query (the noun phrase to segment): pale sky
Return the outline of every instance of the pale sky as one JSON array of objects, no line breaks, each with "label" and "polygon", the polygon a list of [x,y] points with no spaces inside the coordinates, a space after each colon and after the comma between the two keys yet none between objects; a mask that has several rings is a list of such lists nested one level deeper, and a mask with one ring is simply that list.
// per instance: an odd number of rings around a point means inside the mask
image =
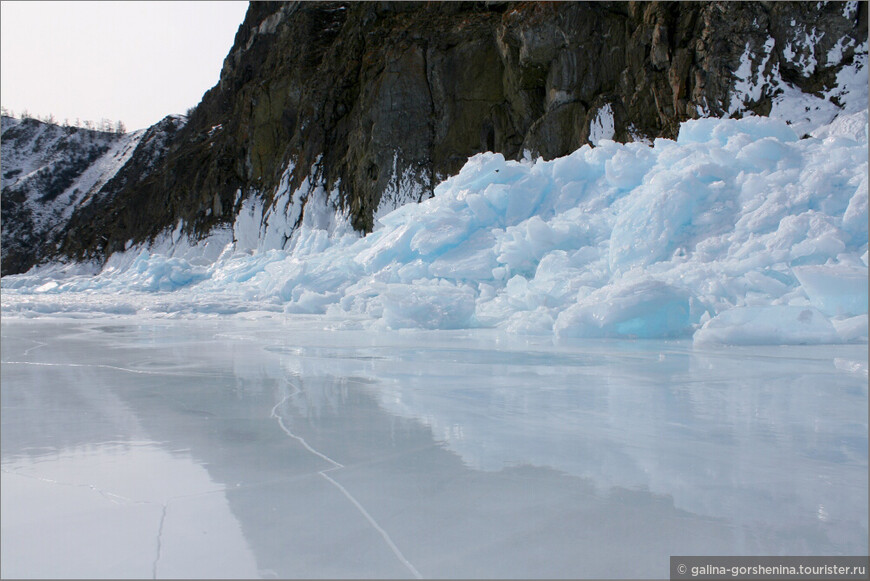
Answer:
[{"label": "pale sky", "polygon": [[45,116],[52,113],[61,123],[67,117],[72,124],[76,117],[98,122],[103,118],[123,121],[129,131],[147,127],[169,114],[182,113],[199,103],[203,94],[218,82],[223,60],[231,48],[235,34],[247,11],[247,2],[228,1],[208,2],[156,1],[134,2],[43,2],[3,0],[0,4],[0,103],[18,116],[25,108],[33,115]]}]

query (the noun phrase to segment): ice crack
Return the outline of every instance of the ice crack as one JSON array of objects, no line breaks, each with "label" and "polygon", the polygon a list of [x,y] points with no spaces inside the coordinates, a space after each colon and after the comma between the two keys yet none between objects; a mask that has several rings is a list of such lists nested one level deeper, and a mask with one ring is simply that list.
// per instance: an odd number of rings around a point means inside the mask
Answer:
[{"label": "ice crack", "polygon": [[152,579],[157,579],[157,570],[159,561],[161,557],[162,545],[162,536],[165,519],[167,511],[168,503],[164,503],[162,506],[162,512],[158,530],[156,555],[152,567]]},{"label": "ice crack", "polygon": [[[22,473],[19,471],[10,470],[2,468],[0,472],[59,486],[65,486],[77,488],[86,488],[95,492],[114,504],[119,505],[123,504],[132,505],[152,505],[159,504],[152,501],[136,500],[111,492],[89,483],[74,483],[61,481],[50,478]],[[157,549],[155,558],[152,565],[152,578],[157,580],[157,569],[158,563],[161,557],[162,545],[162,534],[169,501],[160,504],[162,511],[157,536]]]},{"label": "ice crack", "polygon": [[102,496],[114,504],[120,505],[121,503],[134,504],[151,504],[151,503],[133,500],[124,496],[107,491],[93,484],[85,483],[76,483],[64,482],[57,480],[40,476],[27,474],[17,471],[13,471],[5,469],[0,469],[1,472],[50,484],[80,488],[87,488]]},{"label": "ice crack", "polygon": [[36,345],[25,350],[25,351],[21,354],[26,355],[30,352],[41,347],[47,346],[47,343],[43,343],[38,341],[33,340],[29,340],[32,341],[37,344]]},{"label": "ice crack", "polygon": [[72,367],[95,368],[101,368],[127,372],[136,374],[157,375],[163,376],[174,375],[188,377],[194,375],[208,375],[206,374],[198,374],[187,372],[155,371],[135,369],[117,366],[101,364],[69,363],[56,363],[25,361],[2,361],[1,364],[14,364],[53,367]]},{"label": "ice crack", "polygon": [[331,467],[318,472],[318,474],[341,492],[353,505],[383,539],[388,547],[398,559],[415,578],[422,579],[423,577],[408,559],[404,555],[388,534],[377,522],[354,496],[343,486],[327,474],[341,469],[345,466],[310,446],[304,438],[293,433],[286,425],[282,417],[278,414],[277,410],[292,397],[302,391],[296,386],[291,384],[295,391],[287,395],[272,408],[270,417],[275,418],[281,428],[287,435],[300,443],[304,448],[332,465]]}]

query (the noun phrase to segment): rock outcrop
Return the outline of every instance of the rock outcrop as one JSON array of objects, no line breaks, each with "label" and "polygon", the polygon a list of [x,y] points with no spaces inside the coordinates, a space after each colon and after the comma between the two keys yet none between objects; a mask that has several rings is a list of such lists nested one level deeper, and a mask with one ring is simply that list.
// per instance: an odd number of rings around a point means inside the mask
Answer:
[{"label": "rock outcrop", "polygon": [[[269,212],[300,220],[315,186],[331,194],[329,200],[359,231],[371,231],[377,216],[400,205],[428,198],[439,180],[458,171],[470,155],[489,150],[516,159],[526,156],[558,157],[603,138],[627,141],[676,136],[680,121],[701,116],[769,115],[786,90],[810,95],[814,108],[837,107],[837,73],[867,52],[867,3],[711,2],[492,2],[438,3],[368,2],[253,2],[224,63],[219,84],[207,92],[186,123],[168,132],[158,151],[144,151],[108,184],[102,203],[76,209],[62,233],[51,241],[63,255],[78,259],[104,257],[133,243],[146,241],[182,221],[185,233],[200,238],[220,224],[232,224],[245,199],[258,197]],[[279,198],[302,208],[274,205]]]}]

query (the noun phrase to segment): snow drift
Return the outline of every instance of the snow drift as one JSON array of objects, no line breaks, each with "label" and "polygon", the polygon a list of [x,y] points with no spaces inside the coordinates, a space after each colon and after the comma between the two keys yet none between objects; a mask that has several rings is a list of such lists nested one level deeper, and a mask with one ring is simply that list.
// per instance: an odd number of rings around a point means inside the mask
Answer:
[{"label": "snow drift", "polygon": [[197,243],[182,239],[179,228],[149,246],[115,254],[102,269],[57,264],[3,279],[3,312],[14,313],[106,312],[187,315],[262,311],[323,314],[328,320],[378,327],[440,329],[494,326],[510,332],[576,337],[631,338],[694,337],[695,341],[731,344],[863,342],[867,340],[868,207],[867,110],[837,119],[803,140],[783,121],[754,117],[737,120],[704,119],[684,122],[677,140],[621,144],[605,139],[553,161],[506,161],[501,154],[484,153],[471,158],[459,174],[437,185],[433,199],[402,207],[380,218],[376,230],[361,239],[332,209],[327,192],[284,192],[278,199],[308,196],[305,212],[284,250],[267,249],[257,241],[281,229],[277,213],[250,200],[234,226]]}]

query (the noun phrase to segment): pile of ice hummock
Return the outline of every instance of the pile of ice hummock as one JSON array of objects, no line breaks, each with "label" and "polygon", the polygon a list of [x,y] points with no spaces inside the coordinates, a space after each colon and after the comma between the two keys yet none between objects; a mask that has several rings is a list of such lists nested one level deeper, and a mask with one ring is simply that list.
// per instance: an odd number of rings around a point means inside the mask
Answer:
[{"label": "pile of ice hummock", "polygon": [[269,309],[293,313],[322,313],[331,319],[363,319],[378,327],[444,329],[493,326],[510,332],[577,337],[661,338],[694,336],[694,341],[733,344],[777,343],[782,344],[866,341],[868,332],[868,174],[867,111],[838,118],[802,140],[782,121],[755,117],[738,120],[702,119],[683,123],[677,141],[658,139],[652,145],[606,141],[551,161],[506,161],[501,154],[484,153],[471,158],[459,174],[436,186],[434,199],[405,206],[381,218],[374,232],[361,238],[345,229],[325,231],[311,203],[287,250],[254,251],[240,241],[251,238],[250,212],[240,214],[233,236],[212,238],[210,260],[191,258],[203,247],[133,249],[109,262],[110,269],[96,276],[59,276],[60,269],[44,269],[4,280],[4,310],[70,310],[74,297],[55,302],[48,296],[76,292],[125,300],[125,293],[171,291],[172,299],[150,309],[181,313],[226,312]]}]

